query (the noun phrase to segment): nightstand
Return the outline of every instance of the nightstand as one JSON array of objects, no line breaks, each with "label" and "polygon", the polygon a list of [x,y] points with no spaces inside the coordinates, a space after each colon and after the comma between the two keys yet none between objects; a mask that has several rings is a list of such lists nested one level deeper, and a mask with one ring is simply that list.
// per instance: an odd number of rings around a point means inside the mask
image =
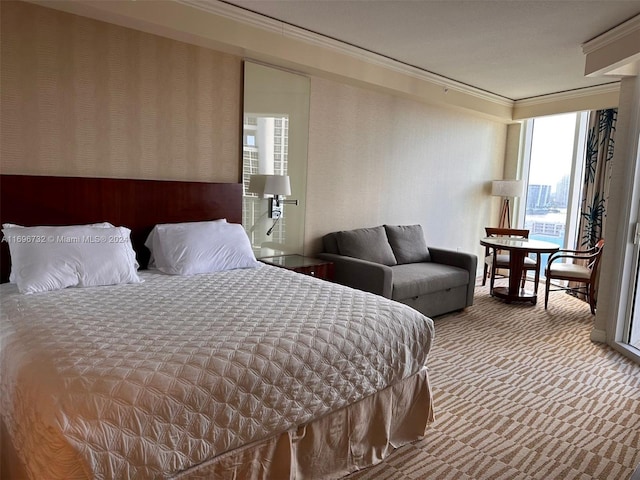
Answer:
[{"label": "nightstand", "polygon": [[333,262],[295,254],[283,255],[259,258],[258,260],[264,263],[288,269],[293,271],[325,280],[332,281],[334,277],[334,266]]}]

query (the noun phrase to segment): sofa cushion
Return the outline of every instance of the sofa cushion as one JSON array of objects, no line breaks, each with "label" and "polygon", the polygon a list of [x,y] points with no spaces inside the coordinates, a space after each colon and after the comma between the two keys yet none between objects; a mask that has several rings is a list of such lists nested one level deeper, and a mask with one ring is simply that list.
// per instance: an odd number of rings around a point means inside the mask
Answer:
[{"label": "sofa cushion", "polygon": [[430,262],[397,265],[392,267],[392,280],[393,284],[392,299],[397,300],[416,297],[426,294],[450,289],[468,284],[470,280],[468,271],[458,267]]},{"label": "sofa cushion", "polygon": [[398,226],[384,225],[388,240],[398,264],[402,264],[431,261],[421,225],[399,225]]},{"label": "sofa cushion", "polygon": [[333,232],[323,236],[323,243],[324,253],[339,254],[337,242],[337,233]]},{"label": "sofa cushion", "polygon": [[396,265],[397,262],[386,236],[385,229],[381,226],[366,228],[337,232],[337,243],[340,254],[389,266]]}]

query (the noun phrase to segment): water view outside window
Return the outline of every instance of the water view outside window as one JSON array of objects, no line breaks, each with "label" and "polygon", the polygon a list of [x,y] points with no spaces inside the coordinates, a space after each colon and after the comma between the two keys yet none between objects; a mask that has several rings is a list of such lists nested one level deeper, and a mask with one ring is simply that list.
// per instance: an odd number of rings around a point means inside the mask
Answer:
[{"label": "water view outside window", "polygon": [[[568,217],[569,202],[577,113],[571,113],[538,118],[534,119],[526,202],[524,228],[530,229],[530,238],[552,242],[564,249]],[[542,255],[542,275],[549,255]]]}]

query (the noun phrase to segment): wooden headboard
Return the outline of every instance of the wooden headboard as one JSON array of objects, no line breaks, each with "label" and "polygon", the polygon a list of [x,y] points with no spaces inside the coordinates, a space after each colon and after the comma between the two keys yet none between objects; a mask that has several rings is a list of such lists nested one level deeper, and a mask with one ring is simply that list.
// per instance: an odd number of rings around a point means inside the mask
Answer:
[{"label": "wooden headboard", "polygon": [[[114,226],[124,226],[131,229],[131,239],[141,268],[146,268],[150,252],[143,246],[147,236],[155,224],[209,220],[223,218],[232,223],[242,223],[242,184],[95,178],[10,175],[0,175],[0,223],[13,223],[26,226],[45,225],[71,225],[110,221]],[[0,282],[8,281],[10,269],[10,260],[7,242],[2,242],[0,249]]]}]

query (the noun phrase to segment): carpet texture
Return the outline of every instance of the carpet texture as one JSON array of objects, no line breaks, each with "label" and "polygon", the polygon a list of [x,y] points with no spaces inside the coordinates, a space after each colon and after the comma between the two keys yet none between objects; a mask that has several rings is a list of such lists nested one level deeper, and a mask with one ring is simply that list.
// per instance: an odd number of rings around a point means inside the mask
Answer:
[{"label": "carpet texture", "polygon": [[428,362],[435,403],[436,421],[430,427],[424,439],[396,450],[381,464],[348,476],[349,480],[453,479],[507,479],[595,479],[628,480],[640,461],[640,367],[608,347],[588,340],[593,321],[587,304],[563,292],[551,292],[547,311],[543,305],[544,286],[539,304],[507,304],[489,296],[487,287],[476,287],[475,304],[466,311],[436,318],[436,341]]}]

